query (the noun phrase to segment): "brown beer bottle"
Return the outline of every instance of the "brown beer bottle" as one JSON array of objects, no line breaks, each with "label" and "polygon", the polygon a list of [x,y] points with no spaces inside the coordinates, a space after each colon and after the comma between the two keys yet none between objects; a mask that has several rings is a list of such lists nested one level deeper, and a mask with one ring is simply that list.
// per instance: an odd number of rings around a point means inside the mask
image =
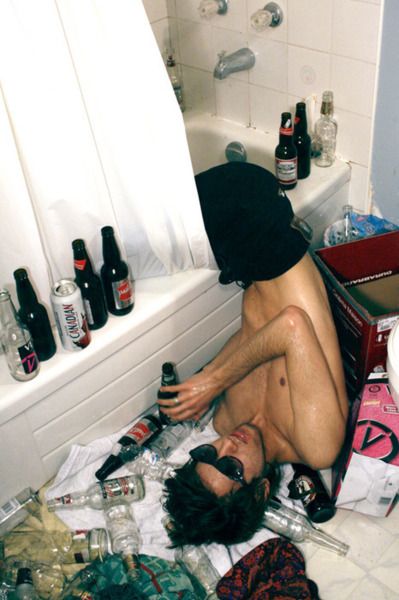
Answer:
[{"label": "brown beer bottle", "polygon": [[305,102],[298,102],[296,105],[296,112],[295,116],[293,141],[297,151],[297,175],[298,179],[303,179],[309,176],[311,168],[311,139],[307,131],[307,125],[306,106]]},{"label": "brown beer bottle", "polygon": [[288,487],[290,492],[289,497],[296,499],[300,499],[307,513],[310,520],[317,523],[322,523],[332,518],[336,511],[335,506],[318,472],[305,465],[296,463],[292,465],[294,470],[294,476]]},{"label": "brown beer bottle", "polygon": [[108,311],[114,315],[121,316],[128,314],[134,308],[134,283],[131,277],[127,263],[121,259],[119,248],[115,239],[113,227],[106,226],[101,229],[103,255],[104,263],[101,269],[101,277],[104,289]]},{"label": "brown beer bottle", "polygon": [[94,330],[98,329],[104,326],[108,320],[108,316],[101,279],[94,271],[83,240],[81,239],[76,239],[72,242],[75,276],[75,281],[80,289],[86,313],[89,329]]},{"label": "brown beer bottle", "polygon": [[281,124],[279,132],[279,143],[276,147],[275,152],[275,162],[276,176],[282,189],[293,189],[297,184],[297,151],[293,141],[293,124],[291,112],[283,112],[281,116]]},{"label": "brown beer bottle", "polygon": [[[178,381],[174,365],[170,362],[166,362],[162,364],[161,379],[161,387],[173,385],[177,385]],[[177,393],[171,392],[161,391],[159,390],[157,395],[158,399],[170,399],[175,397]],[[166,425],[174,422],[173,420],[160,410],[159,411],[159,418],[162,424]]]}]

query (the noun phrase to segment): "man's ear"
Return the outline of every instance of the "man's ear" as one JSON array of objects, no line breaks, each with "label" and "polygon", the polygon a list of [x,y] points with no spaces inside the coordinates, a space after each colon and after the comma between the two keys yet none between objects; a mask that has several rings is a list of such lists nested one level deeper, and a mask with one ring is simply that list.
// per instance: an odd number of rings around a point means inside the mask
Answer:
[{"label": "man's ear", "polygon": [[270,493],[270,482],[267,478],[263,478],[259,483],[257,490],[257,494],[259,498],[263,496],[264,500],[268,498]]}]

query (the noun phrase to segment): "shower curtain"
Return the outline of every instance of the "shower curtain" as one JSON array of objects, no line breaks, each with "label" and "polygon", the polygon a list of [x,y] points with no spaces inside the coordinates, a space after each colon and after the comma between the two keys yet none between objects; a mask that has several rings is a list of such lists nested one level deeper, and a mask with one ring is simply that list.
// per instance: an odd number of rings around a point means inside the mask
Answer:
[{"label": "shower curtain", "polygon": [[19,267],[26,267],[39,295],[47,304],[51,283],[61,278],[74,276],[71,241],[83,237],[97,270],[102,264],[100,228],[105,225],[112,225],[135,278],[151,277],[208,265],[212,260],[203,224],[186,141],[183,120],[141,0],[0,0],[0,230],[1,242],[0,265],[0,286],[13,290],[13,271]]}]

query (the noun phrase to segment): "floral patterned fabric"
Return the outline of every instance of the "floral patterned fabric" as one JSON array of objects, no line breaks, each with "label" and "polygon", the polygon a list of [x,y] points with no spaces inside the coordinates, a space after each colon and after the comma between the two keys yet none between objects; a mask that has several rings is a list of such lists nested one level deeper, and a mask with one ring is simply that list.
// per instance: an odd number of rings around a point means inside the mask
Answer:
[{"label": "floral patterned fabric", "polygon": [[218,599],[227,600],[286,600],[290,599],[301,600],[320,600],[316,584],[307,578],[305,571],[305,564],[303,556],[297,547],[291,543],[280,538],[274,538],[257,546],[236,563],[219,582],[217,588]]}]

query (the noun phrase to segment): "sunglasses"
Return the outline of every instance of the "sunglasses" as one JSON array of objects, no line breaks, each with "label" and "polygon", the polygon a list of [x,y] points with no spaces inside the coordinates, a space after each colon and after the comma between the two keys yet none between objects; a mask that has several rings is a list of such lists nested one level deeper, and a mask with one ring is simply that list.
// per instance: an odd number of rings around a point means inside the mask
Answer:
[{"label": "sunglasses", "polygon": [[244,467],[242,462],[238,458],[231,456],[224,456],[218,459],[217,450],[213,445],[208,444],[204,444],[192,449],[189,453],[190,457],[195,461],[204,463],[212,466],[225,476],[234,481],[238,482],[243,485],[247,485],[244,479]]}]

